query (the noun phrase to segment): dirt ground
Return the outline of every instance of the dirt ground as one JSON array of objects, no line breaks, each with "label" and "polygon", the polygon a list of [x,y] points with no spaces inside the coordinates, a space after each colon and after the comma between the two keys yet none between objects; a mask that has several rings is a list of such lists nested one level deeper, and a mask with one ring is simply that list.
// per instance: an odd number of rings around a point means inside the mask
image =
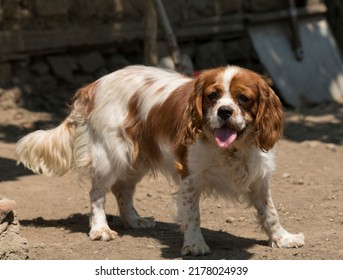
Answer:
[{"label": "dirt ground", "polygon": [[[287,110],[287,123],[284,139],[277,146],[277,168],[272,180],[272,192],[283,226],[291,232],[304,232],[306,240],[305,247],[297,249],[273,249],[268,247],[266,235],[257,226],[254,209],[247,209],[240,205],[233,205],[221,200],[207,198],[201,202],[202,230],[205,238],[213,253],[198,259],[343,259],[343,106],[328,104],[300,111]],[[178,231],[173,219],[175,211],[173,192],[175,188],[171,186],[161,177],[154,179],[145,178],[139,185],[135,199],[137,209],[142,216],[153,216],[157,222],[156,229],[142,230],[124,229],[117,215],[117,207],[113,195],[108,195],[107,210],[110,227],[118,232],[118,237],[111,242],[91,241],[88,237],[88,220],[90,208],[88,195],[89,183],[80,184],[74,174],[58,178],[49,178],[33,174],[21,166],[17,167],[14,155],[15,143],[21,136],[32,130],[52,127],[59,121],[55,116],[40,112],[31,112],[19,108],[0,111],[0,193],[17,202],[17,211],[22,227],[21,235],[27,239],[29,244],[29,259],[180,259],[180,249],[182,245],[182,236]]]}]

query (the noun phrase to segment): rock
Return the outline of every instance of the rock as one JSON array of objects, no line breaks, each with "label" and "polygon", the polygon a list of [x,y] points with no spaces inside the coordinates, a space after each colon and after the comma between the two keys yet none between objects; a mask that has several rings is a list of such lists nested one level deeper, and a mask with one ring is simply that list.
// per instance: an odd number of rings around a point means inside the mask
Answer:
[{"label": "rock", "polygon": [[229,217],[226,219],[226,223],[234,223],[235,222],[235,218],[233,217]]},{"label": "rock", "polygon": [[49,74],[40,74],[42,75],[37,75],[34,79],[34,83],[37,90],[36,92],[38,92],[42,95],[44,95],[49,92],[54,92],[57,87],[58,87],[58,83],[56,79],[53,75]]},{"label": "rock", "polygon": [[26,239],[20,236],[20,225],[15,211],[14,211],[16,203],[12,200],[7,199],[3,196],[0,196],[0,260],[23,260],[28,258],[28,244]]},{"label": "rock", "polygon": [[75,59],[70,56],[66,55],[57,55],[55,56],[49,56],[48,55],[47,60],[54,74],[58,77],[68,82],[72,83],[73,81],[73,71],[77,69],[77,65],[75,61]]},{"label": "rock", "polygon": [[9,199],[5,197],[0,195],[0,223],[5,219],[9,212],[13,211],[16,207],[16,205],[15,201]]},{"label": "rock", "polygon": [[337,150],[336,145],[335,145],[331,143],[332,144],[327,144],[326,147],[327,149],[333,151],[331,152],[336,152]]},{"label": "rock", "polygon": [[224,43],[224,53],[229,62],[232,63],[232,61],[243,60],[249,60],[253,51],[253,48],[250,40],[249,39],[244,37],[236,40],[231,40]]},{"label": "rock", "polygon": [[50,71],[48,64],[43,61],[38,61],[34,63],[30,67],[32,71],[37,74],[41,75],[49,73],[49,69]]},{"label": "rock", "polygon": [[198,46],[195,52],[195,63],[196,69],[204,69],[217,67],[226,65],[227,62],[225,56],[224,52],[223,43],[219,41],[214,41],[216,42],[211,42]]},{"label": "rock", "polygon": [[77,64],[79,65],[81,70],[86,73],[91,74],[95,73],[97,70],[102,68],[105,66],[105,62],[102,56],[97,52],[90,52],[92,53],[83,54],[78,56],[77,60]]},{"label": "rock", "polygon": [[317,140],[313,140],[311,141],[306,141],[302,142],[302,144],[309,148],[317,148],[321,143],[321,142]]},{"label": "rock", "polygon": [[11,84],[12,80],[12,68],[10,63],[1,63],[0,66],[0,87],[6,87]]},{"label": "rock", "polygon": [[109,72],[107,69],[103,67],[103,68],[98,69],[94,74],[94,80],[96,80],[110,73]]},{"label": "rock", "polygon": [[0,88],[0,109],[4,110],[8,109],[12,109],[17,108],[21,105],[22,99],[22,93],[20,89],[16,87],[11,89],[5,90]]},{"label": "rock", "polygon": [[122,68],[129,65],[130,64],[126,58],[123,55],[119,54],[113,54],[109,59],[107,63],[107,67],[110,71],[114,71]]}]

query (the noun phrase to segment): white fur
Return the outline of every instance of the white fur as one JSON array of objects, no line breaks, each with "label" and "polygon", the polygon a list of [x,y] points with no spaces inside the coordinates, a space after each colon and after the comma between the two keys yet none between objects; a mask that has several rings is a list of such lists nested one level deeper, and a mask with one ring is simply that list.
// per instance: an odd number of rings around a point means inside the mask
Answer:
[{"label": "white fur", "polygon": [[[87,115],[82,105],[76,102],[73,110],[68,118],[58,127],[49,131],[37,131],[21,139],[17,146],[18,160],[33,171],[50,175],[62,175],[74,168],[82,174],[87,173],[92,181],[92,189],[90,193],[92,209],[90,222],[91,226],[90,239],[110,240],[115,238],[116,233],[110,229],[107,223],[104,209],[106,193],[111,189],[117,200],[120,214],[126,225],[133,227],[153,227],[156,223],[151,219],[144,219],[139,216],[133,206],[133,196],[136,185],[147,172],[157,168],[165,174],[169,174],[179,185],[178,200],[178,219],[184,234],[184,242],[182,254],[202,255],[211,252],[201,235],[199,201],[201,193],[213,194],[248,202],[256,208],[262,227],[268,233],[272,247],[298,247],[304,244],[303,235],[291,235],[281,227],[270,195],[269,184],[270,175],[274,168],[274,151],[262,152],[250,141],[235,141],[230,150],[221,149],[212,142],[198,138],[194,144],[188,147],[187,160],[189,174],[182,178],[175,168],[175,156],[172,151],[171,143],[162,139],[157,143],[163,157],[157,166],[132,165],[134,149],[133,144],[123,128],[123,124],[128,113],[129,101],[139,91],[139,113],[142,119],[146,119],[152,107],[159,104],[163,104],[174,90],[192,80],[179,74],[150,67],[132,66],[105,76],[97,81],[94,91],[94,105],[91,113]],[[234,108],[233,123],[242,130],[246,125],[239,107],[233,102],[229,89],[230,81],[241,68],[228,66],[220,78],[226,91],[222,99],[218,101],[218,105],[230,105]],[[218,127],[217,107],[209,111],[210,126],[214,128]]]}]

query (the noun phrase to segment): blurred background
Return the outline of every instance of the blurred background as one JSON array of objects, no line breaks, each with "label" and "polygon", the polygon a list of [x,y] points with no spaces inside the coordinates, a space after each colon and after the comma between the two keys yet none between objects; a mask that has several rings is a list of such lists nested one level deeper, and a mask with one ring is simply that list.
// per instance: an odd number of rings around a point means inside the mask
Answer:
[{"label": "blurred background", "polygon": [[[147,64],[179,69],[189,75],[195,75],[203,69],[230,64],[240,65],[256,71],[267,76],[286,105],[296,107],[305,106],[342,97],[343,87],[342,76],[338,85],[338,93],[326,92],[312,98],[307,95],[311,88],[293,96],[294,88],[289,94],[282,84],[312,84],[313,79],[302,69],[316,69],[322,61],[312,62],[309,52],[313,49],[312,57],[334,56],[334,61],[326,64],[328,69],[335,68],[334,73],[329,75],[338,77],[342,75],[341,53],[343,48],[343,0],[300,0],[295,1],[283,0],[278,1],[268,0],[166,0],[162,1],[144,0],[0,0],[0,110],[13,106],[20,106],[32,110],[43,110],[51,112],[64,111],[68,101],[76,89],[110,72],[131,64]],[[324,23],[323,44],[315,38],[306,36],[310,32],[302,30],[305,21],[310,21],[315,26],[320,22]],[[280,50],[279,57],[289,64],[285,65],[277,65],[277,58],[270,59],[273,48]],[[164,18],[155,2],[161,2],[165,13]],[[303,58],[297,59],[297,47],[302,52]],[[323,82],[326,89],[332,84],[332,80]],[[279,71],[287,81],[282,81],[278,75]],[[280,44],[285,48],[281,51]],[[166,23],[170,25],[166,30]],[[296,77],[289,75],[296,73]]]}]

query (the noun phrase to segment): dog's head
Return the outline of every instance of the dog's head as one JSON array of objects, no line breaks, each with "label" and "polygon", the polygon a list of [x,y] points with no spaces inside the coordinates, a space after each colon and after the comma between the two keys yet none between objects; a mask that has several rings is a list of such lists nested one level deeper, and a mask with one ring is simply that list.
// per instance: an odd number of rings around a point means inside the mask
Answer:
[{"label": "dog's head", "polygon": [[281,102],[275,93],[259,75],[246,69],[231,66],[204,71],[196,79],[194,83],[194,90],[190,99],[192,119],[198,130],[202,131],[204,135],[208,140],[213,141],[221,148],[225,149],[230,147],[233,142],[243,139],[248,139],[260,149],[264,151],[269,151],[282,136],[284,115]]}]

